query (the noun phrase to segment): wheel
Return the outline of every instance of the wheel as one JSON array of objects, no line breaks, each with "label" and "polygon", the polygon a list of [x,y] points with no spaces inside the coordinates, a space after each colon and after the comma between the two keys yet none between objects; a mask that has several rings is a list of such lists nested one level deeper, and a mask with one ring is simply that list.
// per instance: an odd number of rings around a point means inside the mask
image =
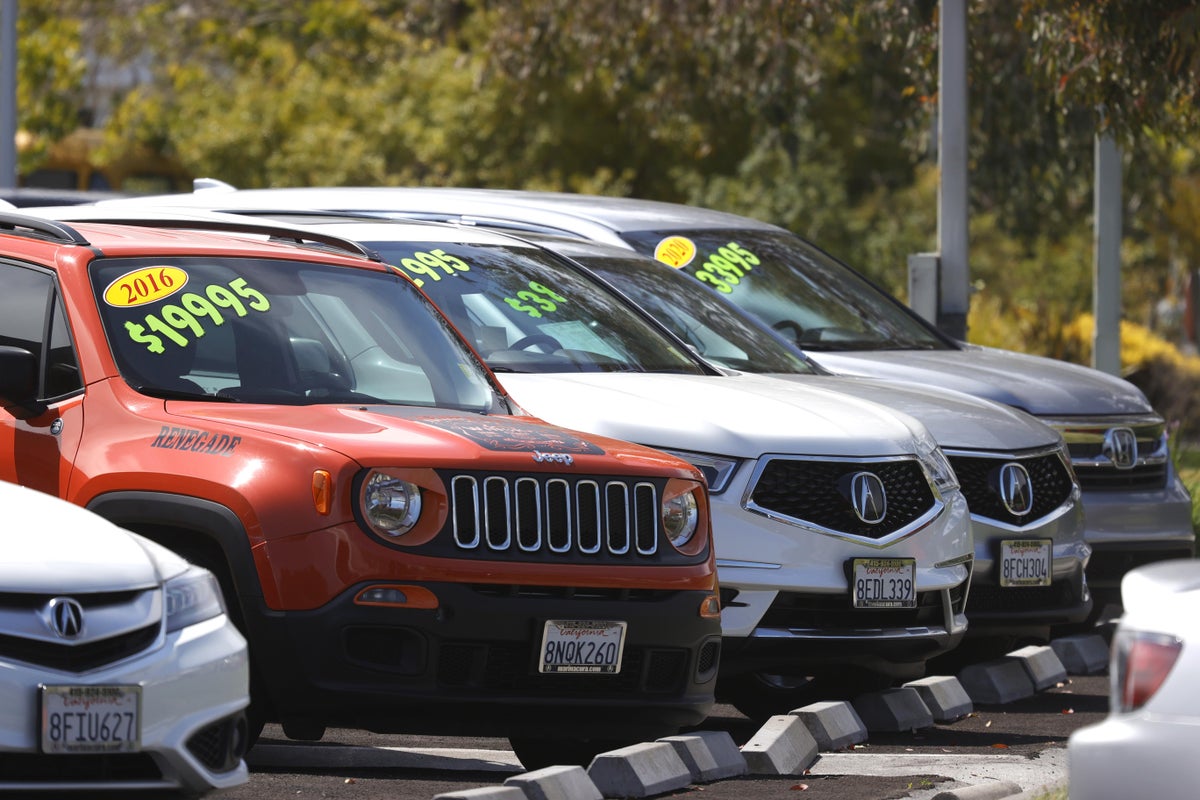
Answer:
[{"label": "wheel", "polygon": [[580,766],[586,769],[596,755],[625,746],[633,742],[607,739],[577,739],[531,736],[509,736],[510,745],[526,770],[530,771],[552,766]]},{"label": "wheel", "polygon": [[818,701],[837,700],[849,700],[862,693],[879,690],[891,686],[894,679],[881,674],[846,666],[836,675],[789,675],[766,673],[747,673],[721,679],[718,688],[718,699],[731,705],[753,721],[763,721],[774,715],[785,715],[796,709]]}]

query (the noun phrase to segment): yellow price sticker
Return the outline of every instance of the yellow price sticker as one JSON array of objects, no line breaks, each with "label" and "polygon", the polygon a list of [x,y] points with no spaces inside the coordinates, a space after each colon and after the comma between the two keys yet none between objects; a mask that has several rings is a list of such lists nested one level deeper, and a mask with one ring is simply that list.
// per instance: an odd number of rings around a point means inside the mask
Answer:
[{"label": "yellow price sticker", "polygon": [[106,303],[115,307],[133,307],[154,302],[172,295],[181,290],[188,283],[188,275],[181,268],[170,266],[152,266],[138,269],[125,274],[112,281],[105,290],[103,296]]},{"label": "yellow price sticker", "polygon": [[677,269],[687,266],[695,258],[697,251],[695,243],[691,240],[682,236],[671,236],[662,240],[656,245],[654,255],[656,259]]}]

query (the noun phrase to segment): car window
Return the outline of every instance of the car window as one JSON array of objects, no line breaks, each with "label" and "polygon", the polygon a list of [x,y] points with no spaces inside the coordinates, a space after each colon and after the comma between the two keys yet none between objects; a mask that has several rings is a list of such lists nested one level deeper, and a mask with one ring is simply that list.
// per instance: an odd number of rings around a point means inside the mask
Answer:
[{"label": "car window", "polygon": [[951,346],[910,311],[860,275],[798,237],[784,231],[706,230],[625,232],[622,236],[637,250],[683,270],[808,350],[945,349]]},{"label": "car window", "polygon": [[99,259],[91,265],[92,283],[107,336],[122,376],[137,390],[157,396],[288,404],[375,402],[491,411],[495,394],[486,373],[450,327],[410,283],[394,274],[302,262],[225,258],[178,258],[166,263],[160,259]]},{"label": "car window", "polygon": [[522,372],[571,372],[624,371],[704,374],[705,368],[681,350],[674,341],[632,309],[626,301],[549,253],[530,247],[483,246],[433,242],[401,242],[375,241],[366,243],[389,263],[411,275],[479,350],[494,370]]},{"label": "car window", "polygon": [[644,257],[620,257],[567,253],[574,259],[610,283],[690,346],[701,356],[720,365],[747,372],[796,374],[811,374],[816,372],[804,359],[792,352],[759,322],[735,305],[723,299],[683,273],[673,270],[658,262]]},{"label": "car window", "polygon": [[0,268],[0,285],[5,289],[0,294],[0,344],[26,349],[37,357],[41,381],[40,399],[51,401],[81,390],[82,384],[76,356],[53,276],[48,273],[10,264],[2,264]]}]

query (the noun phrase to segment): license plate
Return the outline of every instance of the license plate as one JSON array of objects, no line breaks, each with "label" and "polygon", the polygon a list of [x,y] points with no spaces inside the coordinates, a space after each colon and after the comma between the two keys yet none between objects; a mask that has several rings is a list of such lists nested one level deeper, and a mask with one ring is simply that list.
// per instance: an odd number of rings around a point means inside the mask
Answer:
[{"label": "license plate", "polygon": [[141,687],[134,685],[100,685],[86,686],[42,685],[40,689],[41,709],[41,752],[51,754],[136,752],[140,750],[141,732]]},{"label": "license plate", "polygon": [[860,558],[852,560],[852,591],[854,608],[911,608],[916,606],[915,575],[915,558]]},{"label": "license plate", "polygon": [[620,673],[627,622],[621,621],[563,620],[550,620],[545,623],[542,642],[539,673],[570,673],[611,674]]},{"label": "license plate", "polygon": [[1033,540],[1003,540],[1001,544],[1000,587],[1051,586],[1051,539],[1035,539]]}]

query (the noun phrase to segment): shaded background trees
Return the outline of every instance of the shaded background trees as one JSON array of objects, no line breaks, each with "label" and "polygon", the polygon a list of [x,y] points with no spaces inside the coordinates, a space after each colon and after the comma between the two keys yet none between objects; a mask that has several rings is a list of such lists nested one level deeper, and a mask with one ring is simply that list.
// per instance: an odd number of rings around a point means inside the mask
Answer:
[{"label": "shaded background trees", "polygon": [[[936,229],[936,0],[496,0],[238,0],[20,0],[20,126],[45,144],[90,116],[105,128],[110,149],[141,143],[179,159],[192,173],[247,187],[323,184],[451,184],[613,193],[702,204],[767,219],[808,237],[903,296],[907,254],[934,249]],[[1195,0],[1024,0],[969,4],[971,269],[975,287],[970,322],[971,340],[1086,360],[1072,322],[1091,307],[1092,140],[1099,129],[1114,133],[1125,153],[1124,307],[1127,320],[1147,324],[1181,297],[1183,282],[1200,263],[1200,114],[1197,110],[1199,18]],[[31,167],[41,151],[34,145],[21,163]]]}]

